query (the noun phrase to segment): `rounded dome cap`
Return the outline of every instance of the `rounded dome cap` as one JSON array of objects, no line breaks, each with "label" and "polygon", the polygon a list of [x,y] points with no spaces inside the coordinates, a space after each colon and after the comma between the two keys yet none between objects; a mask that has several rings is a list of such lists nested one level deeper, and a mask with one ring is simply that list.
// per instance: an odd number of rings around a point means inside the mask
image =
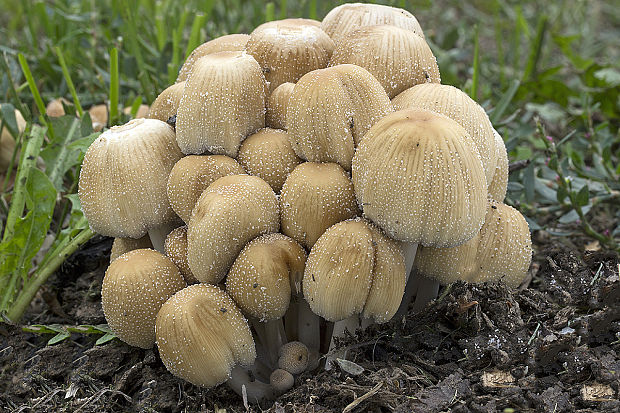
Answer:
[{"label": "rounded dome cap", "polygon": [[246,34],[229,34],[213,39],[202,44],[192,51],[190,55],[186,60],[180,70],[176,82],[179,83],[188,79],[194,65],[198,59],[207,55],[227,51],[243,51],[250,36]]},{"label": "rounded dome cap", "polygon": [[110,256],[110,262],[114,261],[115,259],[128,252],[133,250],[140,249],[153,249],[153,246],[149,236],[146,235],[142,237],[137,239],[129,238],[115,238],[112,245]]},{"label": "rounded dome cap", "polygon": [[164,250],[167,257],[176,265],[187,284],[194,284],[198,282],[196,278],[192,273],[187,260],[187,226],[185,225],[174,229],[167,236],[164,245]]},{"label": "rounded dome cap", "polygon": [[278,393],[283,393],[291,389],[294,385],[294,379],[293,375],[289,372],[285,370],[281,369],[276,369],[271,373],[270,378],[270,383],[274,390]]},{"label": "rounded dome cap", "polygon": [[506,146],[503,139],[495,129],[492,130],[495,138],[496,160],[496,166],[492,181],[489,185],[488,190],[489,196],[496,201],[503,202],[506,197],[509,173],[509,165]]},{"label": "rounded dome cap", "polygon": [[286,130],[286,117],[289,99],[293,91],[295,84],[293,83],[288,82],[280,84],[268,97],[266,105],[266,126],[272,128]]},{"label": "rounded dome cap", "polygon": [[170,117],[175,116],[184,91],[185,81],[183,81],[170,86],[160,93],[152,104],[147,117],[161,120],[162,121],[167,122]]},{"label": "rounded dome cap", "polygon": [[304,343],[297,341],[285,343],[279,350],[278,368],[285,370],[292,374],[300,374],[305,371],[308,366],[309,349]]}]

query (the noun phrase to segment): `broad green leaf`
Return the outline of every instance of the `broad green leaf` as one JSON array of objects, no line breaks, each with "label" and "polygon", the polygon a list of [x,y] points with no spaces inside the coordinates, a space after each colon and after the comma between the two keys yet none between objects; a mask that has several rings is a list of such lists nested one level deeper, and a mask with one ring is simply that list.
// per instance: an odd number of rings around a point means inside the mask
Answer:
[{"label": "broad green leaf", "polygon": [[65,331],[59,333],[50,339],[47,343],[47,345],[53,345],[63,341],[69,338],[71,335],[69,332]]},{"label": "broad green leaf", "polygon": [[610,87],[615,87],[620,85],[620,71],[610,67],[604,68],[599,70],[594,73],[594,76],[598,79],[603,81]]},{"label": "broad green leaf", "polygon": [[102,345],[116,338],[115,334],[107,333],[101,337],[97,340],[96,339],[95,345]]},{"label": "broad green leaf", "polygon": [[578,205],[582,207],[588,205],[589,201],[589,189],[587,185],[584,185],[579,191],[576,195],[576,201]]},{"label": "broad green leaf", "polygon": [[568,192],[564,186],[560,185],[559,184],[557,191],[557,201],[561,204],[568,195]]},{"label": "broad green leaf", "polygon": [[15,137],[18,135],[18,127],[16,118],[15,113],[15,109],[13,105],[9,103],[5,103],[0,106],[0,119],[3,123],[5,127],[9,130],[10,134]]}]

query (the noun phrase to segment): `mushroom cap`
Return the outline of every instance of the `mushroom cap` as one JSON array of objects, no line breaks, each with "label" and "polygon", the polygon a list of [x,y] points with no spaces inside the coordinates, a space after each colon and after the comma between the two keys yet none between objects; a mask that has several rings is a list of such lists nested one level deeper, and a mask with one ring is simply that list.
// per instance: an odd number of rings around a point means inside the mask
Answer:
[{"label": "mushroom cap", "polygon": [[248,323],[230,297],[216,286],[204,284],[194,284],[180,291],[170,298],[161,308],[157,315],[156,326],[157,345],[161,359],[168,370],[174,375],[199,386],[212,387],[225,381],[229,378],[233,367],[237,364],[248,366],[254,363],[256,356],[256,349]]},{"label": "mushroom cap", "polygon": [[250,134],[265,126],[266,81],[260,66],[252,56],[244,52],[221,52],[202,57],[196,61],[190,77],[186,82],[183,94],[177,110],[176,130],[178,145],[185,154],[200,154],[206,151],[236,157],[241,142]]},{"label": "mushroom cap", "polygon": [[313,162],[334,162],[339,164],[349,172],[355,147],[371,126],[393,110],[387,94],[379,82],[367,70],[355,65],[345,64],[312,71],[303,76],[296,84],[288,102],[286,123],[292,147],[300,158]]},{"label": "mushroom cap", "polygon": [[292,148],[286,131],[268,128],[264,128],[245,139],[240,148],[237,160],[249,174],[258,176],[267,182],[277,194],[279,193],[289,173],[303,161],[295,154]]},{"label": "mushroom cap", "polygon": [[193,50],[182,66],[177,77],[176,83],[186,81],[189,77],[193,67],[197,60],[206,55],[226,51],[243,51],[250,36],[246,34],[229,34],[213,39],[202,44]]},{"label": "mushroom cap", "polygon": [[487,185],[491,183],[495,169],[496,159],[495,139],[491,123],[484,109],[464,92],[456,87],[434,83],[424,83],[409,88],[394,98],[392,102],[396,110],[420,108],[433,111],[449,117],[461,125],[468,133],[475,143],[483,163]]},{"label": "mushroom cap", "polygon": [[185,81],[181,81],[170,86],[163,90],[157,97],[153,103],[152,103],[147,117],[161,120],[162,121],[167,122],[170,117],[176,115],[180,101],[183,95],[185,85]]},{"label": "mushroom cap", "polygon": [[358,3],[346,3],[331,10],[324,18],[321,24],[321,28],[337,43],[349,32],[359,27],[379,25],[391,25],[412,31],[424,38],[423,32],[416,18],[408,11],[398,8],[383,5]]},{"label": "mushroom cap", "polygon": [[176,213],[185,223],[189,222],[192,210],[204,190],[212,183],[223,176],[245,174],[244,170],[239,163],[232,158],[222,155],[206,155],[202,156],[194,155],[190,155],[182,158],[174,165],[167,180],[167,195],[172,208]]},{"label": "mushroom cap", "polygon": [[459,280],[476,283],[502,280],[510,287],[515,288],[520,284],[527,274],[531,261],[532,253],[531,238],[528,225],[526,221],[519,211],[505,204],[489,199],[484,225],[476,236],[464,244],[453,248],[420,248],[416,256],[415,266],[418,271],[427,277],[436,279],[444,285]]},{"label": "mushroom cap", "polygon": [[488,193],[491,198],[502,203],[506,197],[509,172],[509,164],[505,144],[503,139],[495,129],[493,129],[495,139],[496,159],[496,165],[494,174],[491,182],[488,187]]},{"label": "mushroom cap", "polygon": [[285,82],[276,87],[269,96],[266,103],[266,126],[277,129],[286,129],[286,116],[289,99],[293,91],[295,83]]},{"label": "mushroom cap", "polygon": [[283,317],[291,300],[291,290],[295,293],[301,290],[301,285],[306,259],[306,252],[296,241],[282,234],[273,233],[260,236],[249,242],[244,248],[236,259],[231,268],[226,279],[226,290],[241,309],[243,313],[263,321],[275,320]]},{"label": "mushroom cap", "polygon": [[424,38],[411,31],[388,25],[361,27],[351,31],[339,41],[330,61],[330,66],[341,64],[355,64],[368,70],[381,84],[391,99],[406,89],[417,84],[431,82],[440,83],[440,74],[436,59]]},{"label": "mushroom cap", "polygon": [[164,250],[167,257],[176,265],[187,284],[189,285],[197,283],[198,281],[192,273],[187,260],[187,226],[185,225],[176,228],[167,235],[164,245]]},{"label": "mushroom cap", "polygon": [[152,243],[149,236],[147,235],[137,239],[129,238],[115,238],[112,245],[110,256],[110,262],[113,262],[117,258],[126,253],[133,250],[140,249],[152,249],[153,247]]},{"label": "mushroom cap", "polygon": [[[5,124],[3,126],[0,137],[0,172],[6,171],[10,164],[15,149],[16,141],[11,135]],[[21,133],[25,128],[26,122],[21,113],[16,108],[14,112],[18,130]],[[17,166],[19,159],[19,154],[18,154],[13,166]]]},{"label": "mushroom cap", "polygon": [[60,117],[65,115],[64,105],[68,105],[71,103],[63,97],[59,97],[61,98],[54,99],[47,104],[46,108],[46,112],[47,116],[52,117]]},{"label": "mushroom cap", "polygon": [[321,236],[313,247],[307,260],[303,283],[304,296],[313,312],[329,321],[337,321],[345,319],[355,314],[360,314],[366,318],[373,318],[378,323],[386,322],[395,314],[401,302],[405,286],[405,271],[404,258],[400,244],[384,235],[368,221],[359,218],[338,223],[331,227]]},{"label": "mushroom cap", "polygon": [[352,178],[358,203],[363,208],[364,216],[370,219],[394,239],[418,243],[427,246],[456,246],[470,239],[478,232],[484,221],[487,191],[482,164],[476,148],[468,134],[459,124],[445,116],[424,110],[414,109],[399,111],[385,117],[371,128],[358,147],[353,162]]},{"label": "mushroom cap", "polygon": [[289,372],[285,370],[281,369],[276,369],[271,373],[270,378],[270,383],[274,390],[278,393],[283,393],[291,389],[294,385],[294,379],[293,375]]},{"label": "mushroom cap", "polygon": [[339,165],[334,163],[317,163],[307,162],[299,165],[291,172],[284,183],[280,197],[281,222],[282,232],[309,249],[313,246],[317,239],[330,227],[339,222],[356,216],[359,212],[357,207],[353,185],[349,177]]},{"label": "mushroom cap", "polygon": [[85,155],[80,174],[78,192],[83,212],[92,230],[106,236],[129,238],[139,238],[145,235],[149,229],[174,221],[176,216],[169,203],[166,191],[166,183],[172,167],[183,156],[176,143],[174,131],[168,124],[156,119],[135,119],[122,126],[115,126],[101,134],[90,146]]},{"label": "mushroom cap", "polygon": [[103,280],[101,293],[103,309],[107,323],[116,336],[129,345],[145,348],[151,348],[155,343],[155,320],[160,307],[174,294],[185,287],[186,285],[178,269],[167,257],[156,251],[148,249],[138,249],[125,253],[111,263],[107,270]]},{"label": "mushroom cap", "polygon": [[108,121],[108,106],[104,104],[98,104],[100,105],[95,105],[91,107],[88,111],[91,118],[93,130],[96,131],[100,131],[107,125]]},{"label": "mushroom cap", "polygon": [[335,45],[332,39],[311,20],[299,19],[294,18],[267,22],[257,27],[251,34],[246,46],[246,52],[253,56],[260,65],[269,85],[269,91],[272,91],[281,84],[287,82],[295,82],[302,76],[310,71],[326,67],[333,52]]},{"label": "mushroom cap", "polygon": [[[141,104],[138,108],[138,109],[134,118],[147,118],[150,110],[149,106],[145,104]],[[123,109],[123,113],[127,115],[131,115],[132,110],[132,106],[128,106]]]},{"label": "mushroom cap", "polygon": [[280,347],[279,352],[278,367],[289,372],[290,373],[295,375],[304,372],[308,366],[309,353],[308,348],[304,343],[297,341],[293,341],[287,343]]},{"label": "mushroom cap", "polygon": [[222,280],[247,242],[262,234],[279,231],[279,209],[276,195],[268,184],[258,177],[246,175],[233,175],[220,178],[211,184],[202,194],[195,206],[188,227],[188,261],[192,272],[200,282],[216,283]]}]

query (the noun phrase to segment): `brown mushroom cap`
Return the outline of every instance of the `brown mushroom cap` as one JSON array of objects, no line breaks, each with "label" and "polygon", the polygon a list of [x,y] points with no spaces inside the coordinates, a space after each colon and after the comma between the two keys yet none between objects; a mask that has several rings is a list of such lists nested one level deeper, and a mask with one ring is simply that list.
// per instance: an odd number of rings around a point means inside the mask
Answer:
[{"label": "brown mushroom cap", "polygon": [[247,366],[252,364],[256,357],[256,350],[248,323],[230,297],[216,286],[204,284],[195,284],[180,291],[170,298],[161,308],[157,315],[156,326],[157,345],[161,359],[168,370],[174,375],[199,386],[212,387],[225,381],[229,378],[233,367],[237,364]]},{"label": "brown mushroom cap", "polygon": [[182,81],[170,86],[162,91],[151,105],[148,116],[147,117],[161,120],[167,122],[170,117],[176,115],[181,98],[182,98],[185,85],[185,81]]},{"label": "brown mushroom cap", "polygon": [[68,105],[71,103],[65,99],[61,97],[53,100],[48,103],[46,107],[46,112],[47,116],[52,117],[60,117],[65,115],[64,105]]},{"label": "brown mushroom cap", "polygon": [[188,285],[197,283],[198,281],[192,273],[187,260],[187,226],[181,226],[171,231],[166,238],[164,245],[164,250],[166,255],[178,268],[185,281]]},{"label": "brown mushroom cap", "polygon": [[308,249],[312,248],[317,239],[331,226],[339,222],[356,216],[359,212],[357,207],[353,185],[345,172],[337,163],[316,163],[306,162],[296,167],[287,178],[283,186],[280,198],[281,220],[282,232],[291,237]]},{"label": "brown mushroom cap", "polygon": [[102,285],[101,295],[103,309],[107,323],[116,336],[128,344],[143,348],[151,348],[155,343],[155,321],[157,313],[164,302],[179,290],[183,289],[186,285],[178,269],[167,257],[156,251],[148,249],[139,249],[125,253],[111,263],[106,272]]},{"label": "brown mushroom cap", "polygon": [[355,147],[371,126],[393,110],[387,94],[379,82],[367,70],[355,65],[346,64],[313,71],[303,76],[296,84],[288,103],[286,124],[292,146],[297,155],[302,159],[313,162],[336,162],[349,172]]},{"label": "brown mushroom cap", "polygon": [[[9,166],[15,150],[16,142],[4,124],[0,137],[0,172],[6,171]],[[15,108],[14,112],[18,130],[21,133],[25,128],[26,124],[25,120],[19,111]],[[14,163],[16,167],[19,162],[19,154],[17,154]]]},{"label": "brown mushroom cap", "polygon": [[176,144],[174,132],[170,126],[163,122],[155,119],[135,119],[122,126],[115,126],[100,135],[87,150],[81,169],[78,192],[82,208],[92,230],[103,235],[126,238],[139,238],[145,235],[149,229],[174,221],[176,216],[169,203],[166,191],[166,183],[172,167],[183,156]]},{"label": "brown mushroom cap", "polygon": [[250,136],[243,142],[240,148],[237,160],[249,174],[258,176],[266,181],[276,193],[279,193],[286,178],[289,174],[302,160],[296,155],[291,146],[286,131],[274,129],[265,128]]},{"label": "brown mushroom cap", "polygon": [[220,178],[211,184],[203,193],[193,209],[188,228],[188,262],[193,273],[200,282],[218,283],[225,275],[247,242],[259,235],[279,231],[279,210],[277,198],[270,186],[260,178],[246,175],[234,175]]},{"label": "brown mushroom cap", "polygon": [[516,288],[526,276],[530,265],[532,253],[531,238],[527,223],[523,216],[515,209],[502,203],[489,199],[484,223],[479,234],[464,244],[453,248],[420,248],[416,256],[415,267],[424,276],[438,280],[441,284],[447,284],[459,280],[477,283],[502,280],[510,287]]},{"label": "brown mushroom cap", "polygon": [[223,176],[245,174],[244,170],[239,163],[232,158],[222,155],[210,155],[204,156],[190,155],[182,158],[174,165],[167,180],[167,194],[172,208],[185,223],[189,222],[192,210],[203,191],[212,183]]},{"label": "brown mushroom cap", "polygon": [[368,70],[382,85],[391,99],[404,90],[417,84],[431,82],[440,83],[440,74],[436,59],[424,38],[411,31],[388,25],[378,25],[358,28],[350,32],[339,41],[330,61],[330,66],[341,64],[355,64]]},{"label": "brown mushroom cap", "polygon": [[279,350],[278,368],[285,370],[292,374],[300,374],[305,371],[308,366],[309,351],[306,345],[298,341],[294,341],[284,344]]},{"label": "brown mushroom cap", "polygon": [[377,4],[347,3],[334,8],[326,15],[321,24],[321,28],[337,43],[349,32],[359,27],[379,25],[391,25],[412,31],[424,38],[423,32],[417,20],[412,14],[405,10],[398,8]]},{"label": "brown mushroom cap", "polygon": [[[138,109],[134,118],[147,118],[150,110],[149,106],[145,104],[141,104],[138,108]],[[131,105],[123,109],[123,113],[127,115],[131,115],[132,109]]]},{"label": "brown mushroom cap", "polygon": [[187,81],[177,112],[176,126],[177,140],[180,148],[186,154],[201,154],[208,151],[214,154],[220,154],[236,157],[241,142],[250,134],[265,126],[266,81],[260,67],[252,56],[244,52],[220,52],[200,58],[195,64],[191,75]]},{"label": "brown mushroom cap", "polygon": [[293,83],[288,82],[280,84],[268,97],[266,105],[266,126],[277,129],[286,129],[286,116],[289,99],[293,91],[295,84]]},{"label": "brown mushroom cap", "polygon": [[226,290],[241,309],[243,313],[263,321],[275,320],[283,317],[291,300],[291,290],[295,293],[300,289],[306,258],[306,252],[296,241],[282,234],[273,233],[260,236],[249,242],[241,252],[233,264],[226,279]]},{"label": "brown mushroom cap", "polygon": [[312,21],[310,25],[306,19],[286,19],[267,22],[260,25],[252,32],[246,46],[246,51],[255,58],[261,67],[269,85],[269,91],[272,91],[281,84],[287,82],[295,82],[302,76],[310,71],[326,67],[333,52],[335,45],[331,38]]},{"label": "brown mushroom cap", "polygon": [[137,239],[129,238],[115,238],[111,249],[110,258],[110,262],[113,262],[117,258],[126,253],[138,249],[153,249],[152,243],[148,235],[142,237]]},{"label": "brown mushroom cap", "polygon": [[362,207],[365,215],[395,239],[431,246],[453,246],[461,244],[473,237],[483,225],[487,193],[486,183],[479,154],[466,131],[458,124],[445,116],[424,110],[402,110],[387,116],[372,127],[358,147],[353,162],[352,178],[358,202]]},{"label": "brown mushroom cap", "polygon": [[506,147],[503,139],[495,129],[493,129],[495,139],[496,159],[496,166],[492,181],[489,185],[488,190],[489,196],[496,201],[503,202],[506,196],[509,171],[509,166]]},{"label": "brown mushroom cap", "polygon": [[270,383],[274,390],[278,393],[283,393],[291,389],[294,385],[294,379],[293,375],[289,372],[285,370],[281,369],[276,369],[271,373],[270,378]]},{"label": "brown mushroom cap", "polygon": [[484,109],[464,92],[452,86],[433,83],[423,83],[406,90],[394,98],[392,102],[396,110],[420,108],[440,113],[456,121],[466,130],[474,142],[482,159],[487,185],[491,183],[495,169],[496,159],[495,139],[491,123]]},{"label": "brown mushroom cap", "polygon": [[321,236],[313,247],[307,260],[303,283],[304,295],[313,312],[330,321],[343,320],[355,314],[361,314],[366,318],[372,318],[379,323],[386,322],[396,313],[404,292],[405,284],[405,270],[403,253],[400,244],[384,235],[370,223],[361,219],[355,219],[338,223],[330,228]]},{"label": "brown mushroom cap", "polygon": [[96,131],[101,131],[107,125],[108,121],[108,106],[104,104],[98,104],[100,105],[95,105],[91,107],[88,111],[91,118],[93,130]]},{"label": "brown mushroom cap", "polygon": [[231,34],[216,38],[202,44],[192,51],[190,55],[186,60],[180,70],[176,82],[179,83],[188,79],[194,65],[197,60],[206,55],[226,51],[243,51],[250,35],[245,34]]}]

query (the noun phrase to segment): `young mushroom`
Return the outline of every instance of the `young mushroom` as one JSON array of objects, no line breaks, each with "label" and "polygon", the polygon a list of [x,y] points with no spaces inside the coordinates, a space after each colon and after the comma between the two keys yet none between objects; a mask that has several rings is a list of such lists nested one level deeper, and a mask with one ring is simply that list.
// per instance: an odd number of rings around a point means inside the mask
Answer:
[{"label": "young mushroom", "polygon": [[278,368],[285,370],[294,375],[300,374],[305,371],[308,366],[309,358],[309,350],[306,345],[298,341],[292,341],[283,345],[279,350]]},{"label": "young mushroom", "polygon": [[492,130],[495,138],[496,160],[496,168],[491,182],[488,187],[489,196],[496,201],[503,202],[506,196],[509,172],[509,166],[506,147],[503,139],[495,129]]},{"label": "young mushroom", "polygon": [[295,84],[293,83],[288,82],[280,84],[269,96],[266,103],[266,115],[265,122],[267,127],[286,130],[286,118],[288,103],[290,97],[293,91]]},{"label": "young mushroom", "polygon": [[149,112],[147,117],[161,120],[162,121],[167,122],[170,117],[176,115],[180,101],[183,95],[185,85],[185,81],[182,81],[170,86],[162,91],[151,105]]},{"label": "young mushroom", "polygon": [[[1,131],[0,140],[0,173],[4,172],[8,169],[14,154],[16,145],[16,141],[10,133],[5,122]],[[13,132],[18,134],[24,131],[27,123],[19,111],[15,108],[14,112],[17,130]],[[19,153],[17,153],[12,167],[16,167],[19,162]]]},{"label": "young mushroom", "polygon": [[165,254],[178,268],[181,274],[188,285],[198,283],[198,281],[191,271],[187,257],[187,226],[185,225],[177,228],[171,231],[166,238],[164,246]]},{"label": "young mushroom", "polygon": [[153,247],[150,238],[146,235],[138,239],[130,238],[115,238],[112,245],[110,256],[110,262],[112,262],[117,258],[126,253],[138,249],[152,249]]}]

